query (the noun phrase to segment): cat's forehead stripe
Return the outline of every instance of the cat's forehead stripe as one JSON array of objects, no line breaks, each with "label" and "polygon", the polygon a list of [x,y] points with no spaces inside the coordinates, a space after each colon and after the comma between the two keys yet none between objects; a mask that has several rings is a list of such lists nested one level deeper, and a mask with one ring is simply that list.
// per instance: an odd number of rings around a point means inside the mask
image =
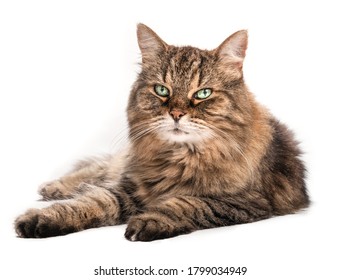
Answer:
[{"label": "cat's forehead stripe", "polygon": [[205,59],[202,55],[199,50],[193,48],[187,47],[182,48],[177,48],[170,53],[169,58],[170,62],[168,65],[168,67],[163,74],[164,80],[165,82],[170,83],[178,82],[184,84],[195,84],[196,88],[201,85],[203,78],[202,68],[205,61]]}]

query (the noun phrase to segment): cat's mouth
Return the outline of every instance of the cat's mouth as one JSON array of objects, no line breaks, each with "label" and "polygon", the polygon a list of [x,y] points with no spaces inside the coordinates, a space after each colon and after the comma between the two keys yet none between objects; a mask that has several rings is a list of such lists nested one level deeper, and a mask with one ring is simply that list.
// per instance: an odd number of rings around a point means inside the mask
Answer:
[{"label": "cat's mouth", "polygon": [[181,135],[185,134],[188,135],[189,133],[180,129],[181,128],[176,127],[173,129],[169,131],[171,132],[175,135]]},{"label": "cat's mouth", "polygon": [[192,133],[188,132],[184,127],[184,129],[179,127],[180,126],[171,126],[166,129],[161,133],[162,137],[168,141],[173,142],[182,143],[186,143],[193,142],[195,137],[193,137]]},{"label": "cat's mouth", "polygon": [[158,123],[159,127],[158,131],[161,138],[170,142],[183,143],[193,143],[202,142],[203,139],[209,136],[209,134],[204,126],[197,123],[198,122],[193,122],[188,119],[188,116],[184,116],[180,121],[175,121],[169,117],[165,118],[160,122]]}]

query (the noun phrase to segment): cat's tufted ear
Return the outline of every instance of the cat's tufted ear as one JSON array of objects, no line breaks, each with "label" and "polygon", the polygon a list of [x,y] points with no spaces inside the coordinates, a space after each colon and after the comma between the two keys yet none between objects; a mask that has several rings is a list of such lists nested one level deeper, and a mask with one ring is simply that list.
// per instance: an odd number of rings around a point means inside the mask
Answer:
[{"label": "cat's tufted ear", "polygon": [[167,46],[167,44],[151,29],[147,26],[141,23],[137,25],[137,35],[139,47],[141,51],[142,55],[142,59],[143,63],[147,62],[148,61],[153,61],[156,57],[157,56],[166,50]]},{"label": "cat's tufted ear", "polygon": [[239,68],[242,68],[244,58],[246,54],[247,45],[248,41],[248,35],[246,30],[241,30],[236,32],[227,38],[216,50],[217,53],[220,59],[228,63],[232,63],[233,64]]}]

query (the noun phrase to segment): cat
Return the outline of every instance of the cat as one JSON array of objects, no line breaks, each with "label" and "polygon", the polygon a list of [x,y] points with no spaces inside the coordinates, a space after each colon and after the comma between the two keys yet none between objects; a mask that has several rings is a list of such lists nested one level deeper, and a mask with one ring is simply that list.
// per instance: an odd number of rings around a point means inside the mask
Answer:
[{"label": "cat", "polygon": [[276,216],[294,213],[309,206],[309,199],[305,184],[306,169],[301,159],[301,151],[291,131],[255,100],[245,84],[242,69],[248,42],[247,31],[241,30],[231,35],[214,50],[203,50],[189,46],[179,47],[167,44],[152,30],[144,24],[138,24],[137,29],[138,44],[142,55],[141,70],[131,90],[127,110],[129,129],[129,146],[119,154],[80,162],[71,172],[57,180],[45,184],[38,190],[44,200],[60,200],[45,208],[29,210],[15,220],[15,229],[18,236],[26,238],[42,238],[68,234],[86,229],[127,223],[125,237],[132,241],[149,241],[168,238],[202,229],[254,222]]}]

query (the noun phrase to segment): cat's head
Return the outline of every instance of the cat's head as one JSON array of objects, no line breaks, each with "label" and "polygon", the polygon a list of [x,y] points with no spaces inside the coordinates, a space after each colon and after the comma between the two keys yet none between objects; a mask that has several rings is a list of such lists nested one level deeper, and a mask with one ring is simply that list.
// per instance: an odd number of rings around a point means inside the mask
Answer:
[{"label": "cat's head", "polygon": [[247,32],[243,30],[233,34],[214,50],[209,51],[187,46],[182,48],[166,44],[153,30],[143,24],[139,24],[137,30],[138,42],[142,55],[142,69],[131,92],[128,108],[128,117],[130,128],[130,138],[134,141],[146,136],[150,136],[171,142],[192,144],[204,142],[209,139],[219,137],[225,137],[230,131],[237,130],[245,121],[247,113],[247,104],[242,70],[243,62],[247,46]]}]

